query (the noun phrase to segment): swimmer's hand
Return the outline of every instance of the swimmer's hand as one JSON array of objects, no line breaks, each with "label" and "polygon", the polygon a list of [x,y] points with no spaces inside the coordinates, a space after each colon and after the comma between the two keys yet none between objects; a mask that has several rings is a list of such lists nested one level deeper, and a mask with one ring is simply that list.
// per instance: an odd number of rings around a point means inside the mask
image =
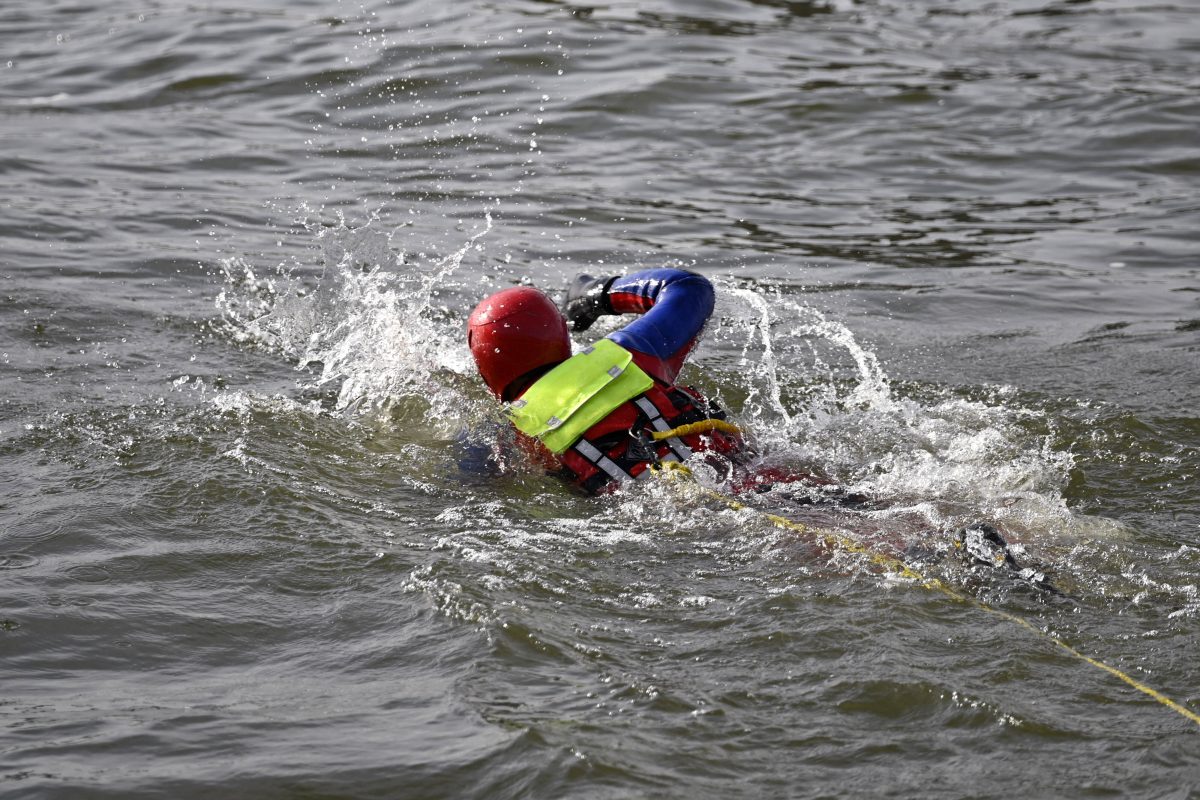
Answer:
[{"label": "swimmer's hand", "polygon": [[573,329],[577,332],[584,331],[591,327],[600,316],[615,313],[607,295],[607,289],[616,278],[597,278],[584,274],[579,274],[568,288],[563,307],[564,316],[573,324]]}]

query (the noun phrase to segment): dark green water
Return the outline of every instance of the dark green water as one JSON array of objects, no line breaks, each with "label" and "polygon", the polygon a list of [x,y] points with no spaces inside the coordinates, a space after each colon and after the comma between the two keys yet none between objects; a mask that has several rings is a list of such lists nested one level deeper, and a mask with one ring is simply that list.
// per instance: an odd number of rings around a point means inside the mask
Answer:
[{"label": "dark green water", "polygon": [[[952,528],[979,518],[997,523],[1075,599],[1049,599],[948,560],[923,569],[993,607],[1018,616],[1200,713],[1200,234],[1200,9],[1182,0],[955,2],[940,0],[505,2],[8,2],[0,10],[0,798],[1200,797],[1200,727],[1025,628],[927,590],[854,552],[774,527],[758,511],[784,513],[892,556],[947,545]],[[606,499],[582,499],[518,462],[494,477],[460,471],[457,435],[496,418],[461,340],[464,316],[482,295],[520,280],[556,289],[581,270],[600,274],[665,264],[689,266],[718,284],[718,313],[686,376],[726,402],[772,462],[813,465],[879,500],[873,511],[812,511],[771,492],[737,512],[681,486],[645,485]]]}]

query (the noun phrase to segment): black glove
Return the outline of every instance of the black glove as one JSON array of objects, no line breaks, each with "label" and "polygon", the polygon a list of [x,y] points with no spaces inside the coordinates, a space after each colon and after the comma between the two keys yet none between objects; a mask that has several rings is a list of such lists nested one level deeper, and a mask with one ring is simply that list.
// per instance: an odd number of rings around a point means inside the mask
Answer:
[{"label": "black glove", "polygon": [[574,282],[569,286],[563,306],[564,315],[572,324],[575,331],[585,331],[601,316],[614,313],[607,294],[607,289],[616,278],[594,278],[584,273],[575,278]]}]

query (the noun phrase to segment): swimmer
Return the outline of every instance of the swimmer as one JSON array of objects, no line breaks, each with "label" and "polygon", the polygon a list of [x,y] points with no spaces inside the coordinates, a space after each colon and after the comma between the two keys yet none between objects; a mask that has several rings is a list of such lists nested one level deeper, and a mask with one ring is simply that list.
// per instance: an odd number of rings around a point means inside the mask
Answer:
[{"label": "swimmer", "polygon": [[[727,479],[735,492],[766,488],[782,481],[835,490],[832,482],[810,474],[775,468],[751,470],[747,443],[722,409],[691,387],[677,384],[677,377],[714,309],[714,290],[708,279],[689,271],[662,267],[604,279],[581,275],[570,285],[562,312],[545,293],[530,287],[509,288],[484,299],[468,320],[468,343],[481,376],[494,395],[506,404],[523,448],[539,462],[588,494],[608,493],[624,483],[645,480],[657,464],[701,457]],[[605,315],[636,314],[638,318],[572,357],[568,324],[581,333]]]}]

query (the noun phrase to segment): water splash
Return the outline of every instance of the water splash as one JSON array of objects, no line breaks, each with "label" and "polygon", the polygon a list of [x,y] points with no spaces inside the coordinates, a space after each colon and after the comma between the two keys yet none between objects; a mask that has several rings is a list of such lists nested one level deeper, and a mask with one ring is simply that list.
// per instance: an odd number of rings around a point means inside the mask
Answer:
[{"label": "water splash", "polygon": [[739,348],[738,369],[723,382],[740,385],[744,400],[737,409],[753,430],[756,443],[769,460],[801,463],[837,478],[851,489],[885,501],[897,513],[917,513],[936,527],[954,526],[981,516],[1023,528],[1064,528],[1074,522],[1061,495],[1074,462],[1071,454],[1053,448],[1054,423],[1044,411],[1018,406],[1013,389],[996,388],[986,400],[964,398],[943,387],[922,388],[923,399],[903,396],[893,387],[877,356],[859,342],[851,329],[817,310],[761,289],[725,285],[719,324],[710,336],[717,344]]},{"label": "water splash", "polygon": [[316,238],[326,266],[312,286],[284,269],[264,279],[243,258],[223,261],[224,287],[215,300],[226,332],[237,341],[265,347],[294,361],[296,369],[313,375],[307,387],[336,393],[329,409],[338,414],[356,415],[388,408],[415,397],[427,402],[429,420],[454,420],[461,408],[469,366],[456,316],[438,299],[456,285],[453,277],[469,253],[480,248],[478,240],[492,230],[492,217],[485,213],[484,224],[451,254],[426,264],[410,264],[391,248],[391,235],[377,229],[378,219],[356,228],[342,223],[317,231]]}]

